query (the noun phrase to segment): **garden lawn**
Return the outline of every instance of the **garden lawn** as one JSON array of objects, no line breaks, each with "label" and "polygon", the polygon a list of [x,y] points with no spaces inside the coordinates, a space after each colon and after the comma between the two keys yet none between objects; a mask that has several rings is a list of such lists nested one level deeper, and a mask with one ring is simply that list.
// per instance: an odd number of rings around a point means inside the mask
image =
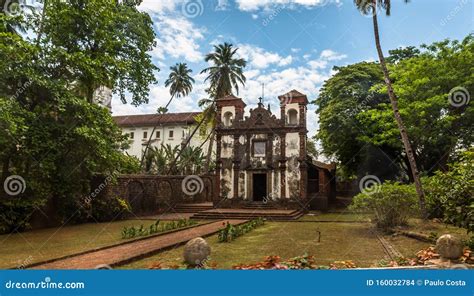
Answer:
[{"label": "garden lawn", "polygon": [[[369,223],[351,223],[279,222],[268,222],[264,225],[259,227],[229,243],[218,243],[216,234],[206,238],[211,247],[211,264],[217,264],[217,269],[229,269],[233,266],[242,263],[248,264],[262,261],[265,256],[277,255],[284,259],[302,255],[306,253],[315,256],[320,265],[329,265],[335,261],[346,260],[352,260],[359,266],[369,266],[374,265],[380,260],[385,258],[385,254]],[[159,262],[165,267],[182,263],[183,246],[174,249],[165,251],[151,257],[134,262],[120,268],[134,269],[147,268]],[[321,243],[317,239],[317,230],[321,231]]]},{"label": "garden lawn", "polygon": [[154,223],[154,220],[127,220],[107,223],[92,223],[54,228],[50,228],[5,235],[0,235],[0,268],[18,268],[33,263],[56,258],[98,248],[127,241],[121,238],[121,232],[124,227],[139,226],[142,224],[146,227]]},{"label": "garden lawn", "polygon": [[309,214],[305,215],[298,219],[300,221],[309,221],[332,222],[370,222],[370,216],[367,214],[361,214],[348,212],[326,213],[322,214],[318,212],[310,212]]}]

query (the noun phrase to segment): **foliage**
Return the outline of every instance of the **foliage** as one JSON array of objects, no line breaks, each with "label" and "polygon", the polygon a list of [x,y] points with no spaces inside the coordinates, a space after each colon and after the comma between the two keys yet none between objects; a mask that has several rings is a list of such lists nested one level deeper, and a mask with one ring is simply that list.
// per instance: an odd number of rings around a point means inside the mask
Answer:
[{"label": "foliage", "polygon": [[[77,206],[82,203],[83,196],[89,194],[91,177],[97,174],[109,175],[116,171],[132,172],[136,170],[136,162],[121,152],[128,146],[127,140],[113,120],[109,111],[94,103],[94,91],[100,86],[107,86],[120,94],[123,101],[125,93],[130,94],[134,105],[147,101],[148,85],[154,81],[153,71],[157,70],[152,64],[148,52],[154,44],[154,33],[149,16],[137,10],[133,2],[121,3],[112,0],[102,1],[65,1],[53,0],[47,2],[44,17],[33,13],[30,20],[22,20],[22,26],[31,30],[31,34],[22,36],[7,28],[13,20],[0,13],[0,156],[2,180],[11,175],[19,175],[26,180],[25,194],[15,197],[22,200],[8,205],[5,211],[19,216],[18,220],[26,220],[29,216],[26,210],[34,205],[44,205],[47,199],[58,209],[51,219],[61,221],[83,221],[88,213]],[[36,36],[34,41],[28,36]]]},{"label": "foliage", "polygon": [[[387,95],[378,93],[374,87],[379,84],[383,83],[383,76],[379,64],[364,62],[343,67],[334,67],[337,73],[325,82],[318,98],[313,102],[318,106],[317,113],[319,117],[320,128],[316,137],[320,141],[325,155],[337,159],[341,164],[339,172],[344,172],[343,176],[347,178],[356,175],[377,174],[381,179],[390,178],[397,174],[399,168],[391,164],[391,158],[395,158],[401,147],[397,144],[397,150],[387,145],[369,145],[359,137],[369,128],[358,119],[357,114],[374,108],[382,102],[390,102]],[[381,149],[385,153],[380,153]],[[379,170],[384,167],[384,171]]]},{"label": "foliage", "polygon": [[136,105],[148,102],[149,85],[155,82],[154,71],[160,70],[152,64],[151,57],[148,52],[152,50],[155,44],[155,35],[150,16],[146,13],[138,11],[137,7],[141,1],[137,1],[95,0],[86,1],[78,0],[65,1],[57,0],[48,0],[45,13],[40,27],[43,31],[41,41],[45,54],[55,55],[55,74],[69,81],[75,81],[75,89],[92,103],[93,93],[99,86],[107,86],[119,94],[122,101],[126,102],[125,92],[131,93],[132,97],[131,104]]},{"label": "foliage", "polygon": [[131,207],[127,201],[118,197],[113,198],[105,200],[106,199],[93,198],[91,202],[91,215],[94,221],[101,222],[120,220],[126,217],[131,211]]},{"label": "foliage", "polygon": [[186,96],[192,91],[193,87],[192,85],[195,81],[190,75],[192,72],[192,70],[188,68],[186,63],[178,63],[174,66],[170,67],[171,72],[170,72],[169,77],[165,82],[165,87],[170,87],[169,91],[172,97],[177,97]]},{"label": "foliage", "polygon": [[169,144],[163,144],[159,147],[151,147],[147,152],[145,159],[145,164],[144,168],[147,173],[154,173],[160,175],[168,174],[171,170],[171,174],[180,174],[184,175],[199,174],[202,172],[202,168],[204,164],[205,158],[202,148],[198,147],[187,146],[183,148],[178,159],[173,168],[171,167],[176,155],[178,154],[179,146],[172,146]]},{"label": "foliage", "polygon": [[353,199],[350,209],[356,211],[370,211],[373,216],[374,220],[378,228],[387,229],[395,226],[406,225],[408,218],[416,214],[417,197],[415,189],[413,185],[404,185],[394,182],[386,182],[381,185],[375,185],[365,192],[356,195]]},{"label": "foliage", "polygon": [[225,227],[219,231],[218,236],[218,242],[230,242],[234,240],[238,237],[243,235],[260,226],[264,225],[265,221],[263,218],[258,218],[239,225],[233,225],[228,222],[223,224]]},{"label": "foliage", "polygon": [[44,200],[36,199],[20,198],[22,199],[14,198],[9,199],[2,199],[0,202],[0,233],[8,233],[18,231],[22,231],[30,227],[29,218],[37,207],[44,205]]},{"label": "foliage", "polygon": [[[452,98],[450,93],[458,87],[464,88],[472,94],[474,90],[474,78],[471,71],[474,66],[474,35],[469,35],[462,42],[456,41],[444,41],[422,46],[425,51],[415,57],[403,60],[391,66],[391,72],[394,80],[393,86],[399,97],[399,106],[413,149],[416,153],[416,158],[420,171],[430,174],[437,170],[446,170],[449,160],[455,158],[459,149],[466,149],[471,146],[474,141],[472,130],[474,129],[474,105],[466,103],[456,106],[451,103]],[[395,123],[390,104],[381,102],[377,107],[358,114],[358,120],[368,127],[359,137],[362,141],[376,145],[388,145],[396,148],[398,128]],[[379,92],[386,92],[386,88],[380,87]]]},{"label": "foliage", "polygon": [[234,48],[232,44],[226,43],[222,44],[216,45],[214,47],[215,52],[206,54],[205,61],[211,63],[211,66],[201,71],[201,73],[209,73],[205,80],[210,82],[210,93],[213,94],[213,99],[218,99],[231,94],[233,89],[235,89],[237,94],[239,90],[239,84],[245,85],[246,78],[243,73],[243,70],[246,65],[246,61],[244,59],[235,57],[238,48]]},{"label": "foliage", "polygon": [[356,266],[354,262],[349,260],[347,261],[336,261],[329,266],[322,266],[317,264],[315,257],[307,254],[303,254],[305,255],[292,258],[283,262],[279,256],[269,256],[265,257],[264,261],[259,263],[251,264],[241,264],[234,266],[233,265],[233,269],[240,270],[295,270],[320,269],[342,269],[355,268]]},{"label": "foliage", "polygon": [[[450,103],[450,91],[456,87],[463,87],[472,95],[474,91],[474,78],[471,73],[474,66],[474,36],[469,34],[463,41],[444,41],[422,46],[421,50],[412,47],[390,51],[391,55],[388,59],[394,89],[399,98],[399,109],[408,133],[420,171],[430,175],[437,170],[445,170],[450,160],[455,158],[459,149],[466,148],[473,143],[474,113],[473,103],[454,108]],[[316,137],[321,141],[324,154],[337,160],[346,176],[373,174],[382,179],[405,179],[411,175],[407,159],[400,141],[400,133],[394,119],[379,63],[364,62],[342,67],[335,67],[336,73],[324,83],[319,96],[315,102],[318,107],[317,112],[320,118],[320,129]]]},{"label": "foliage", "polygon": [[[187,96],[191,92],[193,88],[193,84],[195,81],[190,75],[192,72],[192,70],[188,68],[186,63],[179,63],[174,66],[170,67],[171,71],[168,78],[165,82],[165,87],[170,87],[169,92],[171,97],[166,106],[162,106],[157,109],[157,114],[163,114],[167,112],[169,106],[174,98],[175,97]],[[142,158],[141,164],[143,164],[143,160],[146,160],[145,165],[145,171],[148,172],[150,163],[148,151],[152,142],[152,137],[154,136],[156,128],[158,127],[158,121],[151,131],[150,136],[146,144]]]},{"label": "foliage", "polygon": [[447,172],[438,171],[434,176],[424,179],[427,200],[428,210],[431,216],[443,218],[444,222],[464,228],[469,232],[474,232],[474,149],[470,149],[462,154],[458,162],[451,164]]},{"label": "foliage", "polygon": [[146,236],[154,234],[192,226],[197,224],[196,220],[181,219],[177,221],[164,222],[160,224],[160,220],[156,220],[155,223],[150,225],[146,228],[143,224],[138,227],[133,226],[129,227],[123,227],[121,234],[123,239],[129,239],[142,236]]}]

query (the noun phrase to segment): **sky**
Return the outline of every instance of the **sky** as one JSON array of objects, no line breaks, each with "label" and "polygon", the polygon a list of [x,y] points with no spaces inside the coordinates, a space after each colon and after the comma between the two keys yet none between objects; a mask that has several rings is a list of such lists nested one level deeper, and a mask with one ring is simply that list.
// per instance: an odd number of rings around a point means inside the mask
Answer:
[{"label": "sky", "polygon": [[[206,54],[213,51],[213,46],[227,41],[238,47],[238,54],[248,62],[244,72],[247,82],[237,95],[247,103],[247,110],[256,106],[264,84],[264,104],[270,104],[278,117],[279,104],[277,96],[294,89],[306,94],[311,102],[316,98],[323,83],[335,73],[333,66],[342,66],[362,61],[376,61],[377,57],[373,37],[372,19],[361,14],[351,0],[151,0],[144,0],[139,9],[151,15],[156,33],[156,46],[150,53],[154,63],[161,70],[155,74],[159,83],[151,86],[149,102],[138,107],[122,103],[115,96],[112,102],[112,115],[151,114],[170,99],[169,90],[163,84],[170,72],[169,67],[180,62],[185,62],[193,71],[193,76],[196,81],[192,93],[187,97],[174,99],[170,107],[170,112],[200,111],[196,101],[206,97],[205,89],[209,86],[204,82],[206,75],[199,72],[209,65],[203,60]],[[412,0],[406,5],[403,0],[393,0],[391,16],[379,12],[379,21],[382,47],[387,55],[388,50],[408,46],[417,46],[447,39],[462,39],[474,30],[474,13],[473,0]],[[315,105],[308,105],[307,123],[310,137],[316,133],[318,124]]]}]

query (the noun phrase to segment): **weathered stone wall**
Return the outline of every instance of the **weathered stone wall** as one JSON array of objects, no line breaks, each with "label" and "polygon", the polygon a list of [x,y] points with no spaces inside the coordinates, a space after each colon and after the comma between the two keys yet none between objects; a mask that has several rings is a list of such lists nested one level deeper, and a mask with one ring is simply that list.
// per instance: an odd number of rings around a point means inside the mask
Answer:
[{"label": "weathered stone wall", "polygon": [[195,183],[197,187],[196,191],[192,188],[192,192],[198,192],[193,195],[187,195],[183,189],[185,185],[185,176],[163,176],[141,175],[119,175],[115,184],[108,184],[97,196],[97,198],[108,198],[119,197],[128,201],[132,208],[134,215],[151,214],[170,211],[177,203],[189,203],[212,202],[214,198],[216,182],[216,175],[207,175],[198,177],[203,181]]}]

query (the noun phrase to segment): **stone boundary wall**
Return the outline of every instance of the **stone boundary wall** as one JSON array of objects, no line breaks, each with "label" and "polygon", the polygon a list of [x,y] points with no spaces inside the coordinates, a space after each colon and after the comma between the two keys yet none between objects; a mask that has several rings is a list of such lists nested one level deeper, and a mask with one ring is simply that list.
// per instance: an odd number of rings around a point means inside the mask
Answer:
[{"label": "stone boundary wall", "polygon": [[[215,199],[217,180],[215,175],[203,175],[193,177],[193,180],[202,180],[202,182],[194,182],[195,186],[192,190],[198,193],[192,195],[188,195],[183,191],[184,181],[187,176],[169,176],[147,175],[118,175],[116,181],[107,184],[96,197],[103,199],[118,197],[128,201],[132,208],[132,212],[136,215],[153,214],[167,212],[174,208],[175,204],[186,203],[196,203],[211,202]],[[97,177],[92,184],[101,184],[105,182],[105,177]],[[93,185],[92,190],[95,190]]]}]

